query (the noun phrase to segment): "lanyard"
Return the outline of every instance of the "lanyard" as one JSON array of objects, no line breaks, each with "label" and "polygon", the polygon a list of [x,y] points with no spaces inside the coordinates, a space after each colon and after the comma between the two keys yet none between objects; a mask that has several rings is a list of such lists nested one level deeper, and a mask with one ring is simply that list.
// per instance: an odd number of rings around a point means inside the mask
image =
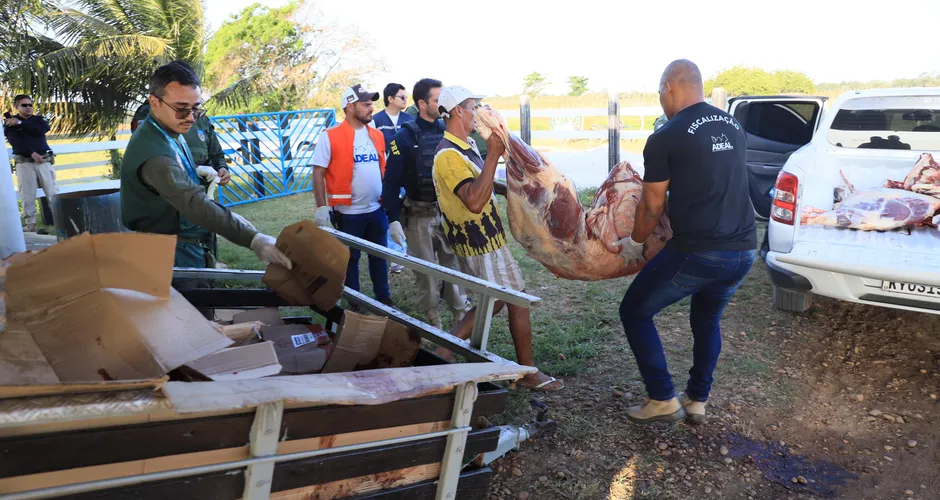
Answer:
[{"label": "lanyard", "polygon": [[199,184],[198,176],[195,170],[194,164],[189,155],[188,145],[179,142],[180,135],[174,141],[151,116],[148,116],[147,120],[161,133],[175,151],[183,163],[182,167],[186,170],[190,177],[195,183]]}]

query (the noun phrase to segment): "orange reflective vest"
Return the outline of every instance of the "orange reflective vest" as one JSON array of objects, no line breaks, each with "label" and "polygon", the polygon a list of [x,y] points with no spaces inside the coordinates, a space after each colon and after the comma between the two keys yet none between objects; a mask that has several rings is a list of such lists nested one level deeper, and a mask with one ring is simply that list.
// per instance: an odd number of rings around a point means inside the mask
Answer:
[{"label": "orange reflective vest", "polygon": [[[348,122],[345,121],[327,131],[331,154],[330,161],[325,173],[328,206],[352,205],[352,182],[354,163],[354,149],[355,131]],[[366,125],[370,137],[376,149],[381,173],[383,180],[386,165],[384,136],[381,131]]]}]

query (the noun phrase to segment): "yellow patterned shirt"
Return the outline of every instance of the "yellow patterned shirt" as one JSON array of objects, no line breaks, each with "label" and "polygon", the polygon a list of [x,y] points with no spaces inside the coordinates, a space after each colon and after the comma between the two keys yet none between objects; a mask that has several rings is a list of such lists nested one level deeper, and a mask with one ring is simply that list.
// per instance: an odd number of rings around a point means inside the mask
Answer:
[{"label": "yellow patterned shirt", "polygon": [[446,237],[455,254],[461,256],[475,256],[492,252],[506,245],[506,236],[495,204],[495,195],[491,195],[490,201],[478,215],[467,208],[456,193],[464,184],[472,182],[480,175],[484,163],[476,147],[456,137],[449,132],[445,132],[444,137],[437,149],[434,162],[433,177],[437,197],[443,217]]}]

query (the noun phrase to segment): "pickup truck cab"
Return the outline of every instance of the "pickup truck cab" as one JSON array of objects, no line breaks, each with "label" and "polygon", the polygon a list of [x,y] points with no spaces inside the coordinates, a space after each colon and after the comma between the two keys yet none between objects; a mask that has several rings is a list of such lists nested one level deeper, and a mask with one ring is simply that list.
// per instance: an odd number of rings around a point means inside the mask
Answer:
[{"label": "pickup truck cab", "polygon": [[729,110],[742,124],[748,134],[747,158],[752,200],[758,216],[770,220],[762,252],[774,285],[774,300],[776,307],[801,313],[810,306],[813,294],[858,303],[940,314],[940,229],[928,226],[887,231],[871,231],[819,226],[801,226],[799,213],[809,207],[830,210],[834,203],[834,189],[843,184],[841,173],[859,190],[882,187],[887,179],[903,180],[923,153],[940,152],[940,89],[905,89],[858,90],[842,94],[825,112],[822,98],[745,98],[729,101]]}]

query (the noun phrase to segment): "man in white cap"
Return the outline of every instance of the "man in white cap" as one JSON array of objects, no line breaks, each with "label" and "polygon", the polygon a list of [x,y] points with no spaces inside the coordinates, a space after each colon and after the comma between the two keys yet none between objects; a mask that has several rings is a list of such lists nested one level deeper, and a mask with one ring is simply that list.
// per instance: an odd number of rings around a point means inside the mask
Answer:
[{"label": "man in white cap", "polygon": [[[446,239],[456,255],[461,272],[518,291],[524,290],[525,285],[519,266],[508,249],[506,236],[496,206],[494,190],[494,179],[497,163],[505,150],[503,142],[495,133],[487,140],[488,157],[484,162],[470,135],[475,128],[476,109],[482,96],[474,94],[464,87],[452,86],[442,90],[438,99],[439,111],[444,118],[446,129],[444,136],[436,151],[433,170],[434,186],[442,214]],[[509,326],[519,364],[533,366],[531,323],[528,309],[508,304]],[[540,372],[520,378],[519,385],[533,390],[550,391],[562,389],[564,385],[559,381]],[[454,329],[454,335],[466,340],[471,335],[476,307],[466,314]],[[497,300],[492,313],[500,312],[505,304]]]},{"label": "man in white cap", "polygon": [[[313,156],[314,174],[313,184],[317,205],[315,221],[319,226],[334,226],[339,230],[382,246],[387,246],[388,219],[381,205],[382,184],[386,163],[384,135],[378,130],[369,126],[373,113],[373,102],[379,99],[379,93],[368,91],[363,85],[357,84],[345,90],[340,105],[345,113],[344,121],[326,131],[327,137],[319,140]],[[369,272],[376,300],[390,306],[394,305],[390,297],[387,261],[379,257],[369,255]],[[351,248],[345,284],[349,288],[359,291],[359,250]]]}]

